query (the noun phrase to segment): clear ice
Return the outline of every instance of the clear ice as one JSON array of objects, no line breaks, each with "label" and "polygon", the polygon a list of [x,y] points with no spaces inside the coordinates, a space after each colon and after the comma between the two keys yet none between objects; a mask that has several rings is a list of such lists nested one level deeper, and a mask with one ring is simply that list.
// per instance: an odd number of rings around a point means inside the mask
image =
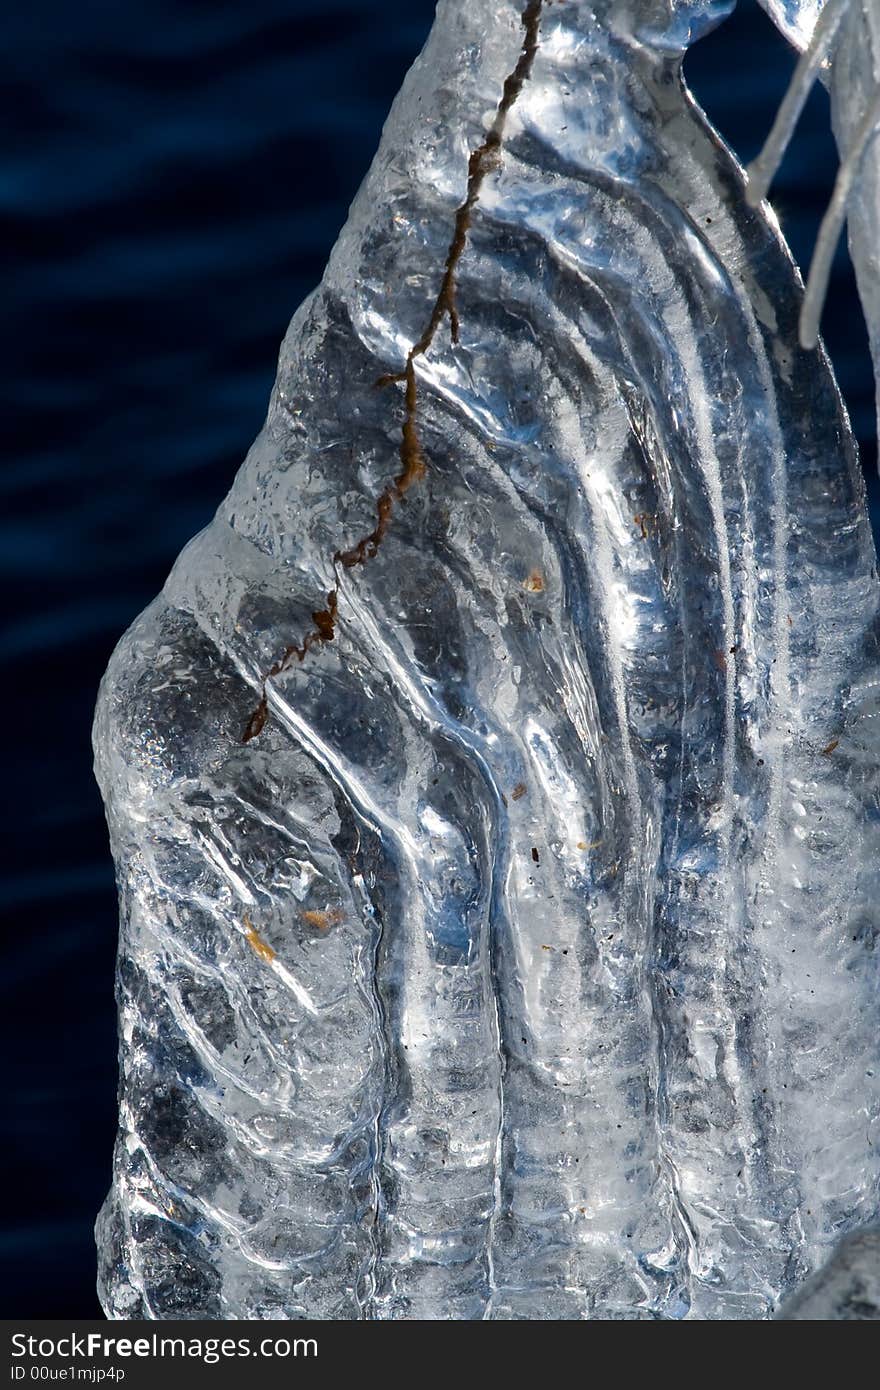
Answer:
[{"label": "clear ice", "polygon": [[[840,1236],[879,1217],[878,904],[880,893],[878,582],[860,472],[840,397],[824,353],[799,347],[800,280],[768,206],[748,207],[742,170],[682,84],[683,50],[731,9],[711,0],[444,0],[427,46],[408,76],[320,286],[293,317],[266,423],[212,524],[184,549],[162,593],[120,642],[102,686],[94,736],[120,886],[121,1119],[111,1191],[98,1222],[101,1301],[113,1318],[761,1319],[827,1259]],[[776,18],[805,44],[818,7],[785,2]]]}]

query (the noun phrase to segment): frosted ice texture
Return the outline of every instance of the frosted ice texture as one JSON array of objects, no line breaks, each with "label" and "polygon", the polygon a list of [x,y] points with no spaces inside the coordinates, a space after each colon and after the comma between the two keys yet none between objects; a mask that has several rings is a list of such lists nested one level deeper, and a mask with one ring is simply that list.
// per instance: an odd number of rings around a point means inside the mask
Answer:
[{"label": "frosted ice texture", "polygon": [[[523,46],[520,6],[507,0],[448,0],[390,115],[379,151],[318,289],[298,310],[284,343],[267,422],[214,521],[181,555],[163,591],[120,642],[101,689],[95,742],[120,882],[121,1104],[113,1186],[99,1221],[101,1299],[112,1317],[527,1318],[760,1318],[828,1254],[839,1233],[878,1217],[877,921],[880,807],[876,564],[850,432],[825,357],[797,348],[798,278],[775,224],[744,205],[742,172],[681,85],[682,47],[724,9],[700,4],[540,4],[538,45],[476,199],[456,273],[457,343],[447,313],[404,384],[375,385],[380,375],[402,371],[435,306],[472,153],[484,139]],[[425,462],[368,561],[349,568],[332,558],[376,528],[376,500],[397,474],[405,420]],[[267,682],[266,727],[244,744],[269,669],[287,665]],[[323,625],[336,594],[332,639],[289,653]]]},{"label": "frosted ice texture", "polygon": [[785,1301],[777,1316],[782,1320],[880,1320],[880,1227],[871,1227],[845,1236],[825,1265]]}]

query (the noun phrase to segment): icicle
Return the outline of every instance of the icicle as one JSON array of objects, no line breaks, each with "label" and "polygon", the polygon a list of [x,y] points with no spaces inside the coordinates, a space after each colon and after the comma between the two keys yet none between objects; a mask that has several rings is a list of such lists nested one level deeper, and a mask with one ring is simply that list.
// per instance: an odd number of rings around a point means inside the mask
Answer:
[{"label": "icicle", "polygon": [[818,19],[810,44],[801,56],[766,142],[760,153],[747,169],[748,182],[746,196],[750,205],[756,207],[766,196],[773,178],[781,163],[813,84],[826,58],[850,0],[829,0]]},{"label": "icicle", "polygon": [[880,123],[880,95],[877,96],[858,127],[851,147],[839,170],[833,194],[821,225],[811,265],[800,318],[800,343],[805,348],[814,348],[818,340],[820,318],[827,292],[832,261],[846,214],[847,202],[867,148]]},{"label": "icicle", "polygon": [[[674,39],[715,14],[714,0],[670,0],[669,31],[645,31],[658,63],[631,41],[646,0],[601,7],[522,0],[444,0],[426,50],[407,79],[324,277],[287,332],[267,424],[226,500],[117,650],[101,689],[94,745],[122,887],[119,968],[122,1094],[112,1190],[98,1223],[101,1299],[110,1318],[406,1320],[757,1319],[847,1226],[880,1219],[880,1081],[877,1054],[880,750],[880,587],[850,430],[825,356],[794,350],[800,283],[773,219],[743,206],[734,160],[682,86],[657,87]],[[842,168],[841,204],[859,154]]]},{"label": "icicle", "polygon": [[[810,44],[801,56],[768,138],[761,152],[747,169],[747,200],[754,208],[764,199],[783,158],[814,81],[829,53],[850,0],[829,0],[818,19]],[[832,261],[846,215],[848,199],[868,146],[880,123],[880,100],[878,96],[857,127],[852,144],[839,170],[832,197],[820,227],[800,315],[799,337],[802,348],[813,349],[818,341],[820,320],[828,288]]]}]

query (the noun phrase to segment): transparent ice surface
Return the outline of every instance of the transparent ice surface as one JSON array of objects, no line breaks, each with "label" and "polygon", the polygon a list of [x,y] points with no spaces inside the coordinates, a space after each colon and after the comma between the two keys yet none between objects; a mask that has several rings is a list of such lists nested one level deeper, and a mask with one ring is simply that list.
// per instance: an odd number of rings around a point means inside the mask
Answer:
[{"label": "transparent ice surface", "polygon": [[787,39],[799,50],[806,48],[812,35],[817,20],[827,0],[760,0],[761,4]]},{"label": "transparent ice surface", "polygon": [[878,1218],[877,950],[880,849],[878,585],[861,481],[848,424],[825,356],[798,348],[799,279],[770,212],[745,205],[741,170],[681,84],[683,48],[730,7],[663,0],[607,4],[448,0],[388,119],[380,148],[319,287],[292,319],[266,423],[213,523],[184,549],[162,593],[121,640],[101,689],[94,738],[120,884],[121,1121],[111,1191],[98,1223],[101,1299],[111,1317],[364,1318],[762,1318],[828,1254],[841,1233]]}]

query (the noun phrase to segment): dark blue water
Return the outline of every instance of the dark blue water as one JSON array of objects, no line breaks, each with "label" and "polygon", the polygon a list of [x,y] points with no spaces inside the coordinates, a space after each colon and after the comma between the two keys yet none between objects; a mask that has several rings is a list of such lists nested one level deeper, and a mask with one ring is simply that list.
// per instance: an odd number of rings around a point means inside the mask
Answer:
[{"label": "dark blue water", "polygon": [[[376,143],[388,106],[431,23],[433,0],[44,0],[8,9],[0,58],[0,189],[5,237],[4,430],[0,553],[8,611],[0,639],[6,791],[2,908],[7,920],[0,984],[6,1058],[0,1141],[3,1163],[2,1316],[95,1316],[92,1222],[108,1185],[115,1110],[115,1025],[112,991],[117,906],[101,808],[91,776],[89,730],[97,683],[117,637],[159,588],[181,544],[209,520],[262,420],[283,332],[295,307],[316,282]],[[745,160],[760,147],[794,62],[752,0],[743,0],[735,17],[694,49],[687,62],[690,80],[713,119]],[[774,194],[784,228],[803,263],[836,168],[823,93],[816,93]],[[873,398],[863,326],[846,258],[838,257],[825,335],[873,477]]]}]

